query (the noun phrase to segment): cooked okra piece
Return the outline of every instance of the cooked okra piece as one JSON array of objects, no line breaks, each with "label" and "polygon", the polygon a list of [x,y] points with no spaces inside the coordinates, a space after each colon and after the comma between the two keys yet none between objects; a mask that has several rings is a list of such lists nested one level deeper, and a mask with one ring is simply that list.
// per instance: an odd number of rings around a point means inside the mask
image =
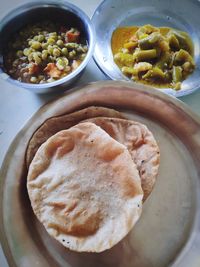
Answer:
[{"label": "cooked okra piece", "polygon": [[122,67],[122,71],[124,74],[131,75],[131,74],[134,75],[138,75],[140,72],[144,72],[149,70],[152,69],[152,64],[151,64],[147,62],[140,62],[136,64],[135,63],[134,67]]},{"label": "cooked okra piece", "polygon": [[150,36],[146,33],[141,34],[138,38],[139,38],[139,40],[149,37],[147,36]]},{"label": "cooked okra piece", "polygon": [[158,47],[160,48],[161,52],[161,53],[165,53],[169,51],[170,50],[169,43],[165,40],[163,39],[162,41],[158,42]]},{"label": "cooked okra piece", "polygon": [[186,50],[180,49],[179,51],[175,53],[175,57],[174,61],[177,63],[179,63],[190,62],[193,67],[194,67],[195,63],[194,65],[194,61],[192,57]]},{"label": "cooked okra piece", "polygon": [[137,48],[137,42],[130,41],[124,44],[124,48],[125,48],[129,50],[131,50],[135,48],[136,46]]},{"label": "cooked okra piece", "polygon": [[164,80],[165,78],[165,74],[160,68],[156,67],[153,68],[146,73],[146,74],[141,77],[144,79],[148,79],[146,80],[151,79],[157,79]]},{"label": "cooked okra piece", "polygon": [[159,61],[157,62],[155,66],[163,70],[164,69],[166,69],[169,65],[171,61],[171,57],[172,58],[170,53],[168,52],[165,53],[161,55],[163,56],[161,56]]},{"label": "cooked okra piece", "polygon": [[191,63],[186,61],[182,66],[184,72],[185,71],[187,73],[189,73],[193,71],[194,67],[195,66],[191,65]]},{"label": "cooked okra piece", "polygon": [[115,60],[118,64],[123,65],[130,67],[132,67],[134,62],[134,58],[133,55],[129,54],[119,53],[117,53],[114,57]]},{"label": "cooked okra piece", "polygon": [[182,68],[179,66],[173,66],[172,78],[174,83],[177,83],[181,81],[182,79]]},{"label": "cooked okra piece", "polygon": [[138,73],[147,71],[151,69],[152,69],[152,64],[151,64],[147,62],[140,62],[134,65],[134,71],[135,75],[138,75]]},{"label": "cooked okra piece", "polygon": [[176,90],[180,90],[181,88],[181,82],[178,82],[172,87]]},{"label": "cooked okra piece", "polygon": [[138,43],[140,48],[143,49],[150,49],[155,47],[156,43],[160,40],[161,36],[161,34],[157,32],[153,32],[153,33],[149,35],[145,38],[139,40]]},{"label": "cooked okra piece", "polygon": [[181,48],[187,51],[191,54],[193,54],[193,45],[191,40],[187,33],[179,31],[174,30],[172,31],[173,33],[176,37],[178,39],[180,48]]},{"label": "cooked okra piece", "polygon": [[146,25],[145,25],[139,28],[136,33],[136,36],[140,39],[143,34],[144,37],[144,34],[151,34],[153,32],[157,32],[160,30],[158,29],[157,28],[152,26],[153,25],[148,24]]},{"label": "cooked okra piece", "polygon": [[123,68],[121,69],[124,74],[127,75],[134,75],[135,73],[135,71],[133,67],[129,67],[123,66],[125,67],[121,67]]},{"label": "cooked okra piece", "polygon": [[148,61],[157,57],[157,53],[156,49],[152,49],[148,50],[145,50],[137,51],[132,55],[135,57],[136,61]]},{"label": "cooked okra piece", "polygon": [[174,34],[170,33],[167,38],[168,38],[168,40],[170,48],[177,50],[180,48],[178,39],[176,37]]}]

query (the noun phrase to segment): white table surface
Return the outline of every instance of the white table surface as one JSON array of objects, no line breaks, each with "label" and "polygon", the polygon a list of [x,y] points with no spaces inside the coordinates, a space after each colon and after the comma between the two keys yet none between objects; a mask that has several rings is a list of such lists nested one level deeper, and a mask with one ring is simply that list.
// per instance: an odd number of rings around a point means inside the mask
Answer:
[{"label": "white table surface", "polygon": [[[16,87],[10,84],[3,80],[0,80],[0,164],[1,166],[4,157],[9,146],[14,138],[18,132],[29,119],[38,109],[38,108],[51,99],[55,98],[55,95],[37,95],[30,92],[26,90]],[[107,79],[98,68],[94,62],[92,58],[87,67],[85,72],[81,78],[76,85],[80,85],[92,81],[103,80]],[[102,1],[98,0],[73,0],[72,3],[78,6],[83,10],[91,17],[98,4]],[[183,102],[189,105],[191,109],[199,115],[200,115],[200,90],[199,90],[191,95],[180,98]],[[20,4],[29,2],[30,1],[18,0],[2,0],[1,2],[0,15],[0,19],[4,16],[13,8]],[[0,246],[0,267],[8,267],[6,260]]]}]

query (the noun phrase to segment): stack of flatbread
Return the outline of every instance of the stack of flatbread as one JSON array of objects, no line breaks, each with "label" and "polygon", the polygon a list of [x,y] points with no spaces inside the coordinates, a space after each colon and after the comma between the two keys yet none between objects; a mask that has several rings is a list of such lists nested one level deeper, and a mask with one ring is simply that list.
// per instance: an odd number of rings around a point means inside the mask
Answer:
[{"label": "stack of flatbread", "polygon": [[26,162],[28,170],[27,185],[28,192],[34,213],[50,235],[56,239],[66,247],[76,251],[100,252],[110,248],[126,236],[136,223],[141,215],[143,203],[151,193],[155,183],[159,165],[159,149],[153,135],[146,126],[138,122],[125,119],[121,113],[111,109],[100,107],[90,107],[73,113],[51,118],[44,122],[32,137],[27,148],[26,157]]}]

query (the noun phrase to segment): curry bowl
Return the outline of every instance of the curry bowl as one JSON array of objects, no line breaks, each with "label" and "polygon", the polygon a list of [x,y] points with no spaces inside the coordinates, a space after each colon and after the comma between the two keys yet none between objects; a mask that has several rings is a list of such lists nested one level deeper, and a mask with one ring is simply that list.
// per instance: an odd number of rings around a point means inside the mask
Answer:
[{"label": "curry bowl", "polygon": [[194,72],[187,77],[183,82],[180,90],[175,90],[168,87],[159,88],[159,90],[177,97],[189,94],[198,89],[200,85],[200,38],[199,21],[200,3],[197,1],[191,1],[185,0],[180,3],[178,0],[172,1],[143,1],[135,0],[133,1],[129,0],[123,1],[117,0],[118,1],[108,0],[101,3],[94,13],[92,20],[96,30],[96,44],[94,52],[94,60],[101,70],[109,77],[114,80],[118,80],[131,81],[128,77],[124,75],[114,61],[111,44],[113,32],[119,27],[134,26],[142,26],[148,24],[150,24],[156,27],[167,27],[186,32],[190,37],[194,46],[194,60],[196,66]]}]

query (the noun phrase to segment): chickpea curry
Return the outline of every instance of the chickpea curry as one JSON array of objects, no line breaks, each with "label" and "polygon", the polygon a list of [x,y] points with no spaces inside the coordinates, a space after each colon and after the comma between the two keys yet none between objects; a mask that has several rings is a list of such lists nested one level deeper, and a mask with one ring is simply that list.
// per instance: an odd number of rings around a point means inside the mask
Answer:
[{"label": "chickpea curry", "polygon": [[187,76],[193,72],[195,68],[195,64],[193,56],[193,44],[188,34],[184,32],[175,29],[163,27],[158,28],[151,25],[145,25],[141,27],[126,27],[118,28],[113,32],[111,44],[115,62],[123,73],[125,75],[131,78],[132,80],[152,85],[156,87],[169,87],[177,90],[181,89],[181,83]]},{"label": "chickpea curry", "polygon": [[64,25],[47,21],[42,21],[44,22],[36,23],[33,25],[29,25],[24,28],[17,34],[12,39],[8,45],[8,48],[4,57],[4,64],[6,72],[13,78],[23,82],[36,84],[50,82],[57,80],[64,77],[76,69],[84,59],[87,53],[88,49],[86,41],[79,30],[79,29],[70,27],[69,29]]}]

